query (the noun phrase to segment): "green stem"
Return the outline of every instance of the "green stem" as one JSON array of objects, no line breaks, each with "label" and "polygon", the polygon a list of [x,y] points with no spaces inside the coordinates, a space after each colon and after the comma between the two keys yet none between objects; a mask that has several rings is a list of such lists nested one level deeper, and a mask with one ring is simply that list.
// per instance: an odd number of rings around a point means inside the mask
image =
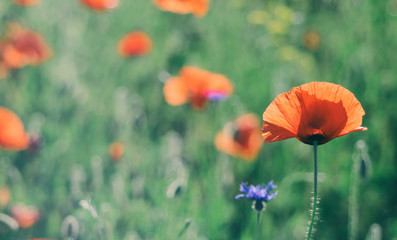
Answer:
[{"label": "green stem", "polygon": [[313,145],[314,149],[314,193],[312,214],[311,218],[311,222],[309,226],[307,237],[307,240],[310,240],[313,228],[313,226],[315,222],[317,206],[317,165],[317,141],[314,141]]},{"label": "green stem", "polygon": [[257,211],[257,219],[256,224],[255,239],[257,240],[261,239],[260,238],[261,229],[260,224],[261,211]]},{"label": "green stem", "polygon": [[177,236],[177,239],[179,239],[185,232],[188,228],[191,222],[191,221],[190,219],[186,219],[185,221],[185,225],[181,230]]}]

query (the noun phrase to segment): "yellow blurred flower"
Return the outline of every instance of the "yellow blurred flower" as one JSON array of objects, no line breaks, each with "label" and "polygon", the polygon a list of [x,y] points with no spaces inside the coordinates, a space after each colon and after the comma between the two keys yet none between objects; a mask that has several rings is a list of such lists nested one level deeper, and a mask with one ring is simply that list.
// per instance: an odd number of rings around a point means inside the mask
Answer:
[{"label": "yellow blurred flower", "polygon": [[229,2],[230,6],[236,9],[242,8],[242,7],[246,5],[246,2],[242,0],[232,0],[230,1]]},{"label": "yellow blurred flower", "polygon": [[265,24],[270,18],[270,14],[263,10],[254,10],[250,12],[247,17],[248,22],[252,24]]},{"label": "yellow blurred flower", "polygon": [[280,59],[284,61],[291,61],[297,58],[299,54],[299,52],[292,46],[284,46],[279,49],[278,54],[277,54]]},{"label": "yellow blurred flower", "polygon": [[251,10],[247,16],[247,21],[252,24],[265,25],[269,33],[276,35],[283,35],[287,33],[291,24],[294,19],[294,13],[291,9],[284,5],[279,4],[275,5],[270,5],[268,11],[262,10]]},{"label": "yellow blurred flower", "polygon": [[299,56],[299,60],[298,63],[304,70],[308,71],[313,69],[314,63],[314,59],[312,55],[308,54],[302,54]]},{"label": "yellow blurred flower", "polygon": [[266,23],[266,27],[270,33],[275,34],[283,34],[287,33],[289,26],[289,25],[282,21],[273,19],[274,20],[271,20]]},{"label": "yellow blurred flower", "polygon": [[293,11],[291,9],[284,5],[276,5],[274,8],[274,14],[280,19],[286,22],[291,23],[293,21],[294,15]]}]

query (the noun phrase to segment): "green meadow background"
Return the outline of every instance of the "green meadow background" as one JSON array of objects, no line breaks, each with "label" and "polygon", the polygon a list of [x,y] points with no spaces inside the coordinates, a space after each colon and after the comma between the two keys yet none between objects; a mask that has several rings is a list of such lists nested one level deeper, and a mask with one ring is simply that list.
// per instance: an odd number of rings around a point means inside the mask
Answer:
[{"label": "green meadow background", "polygon": [[[250,111],[260,117],[275,96],[295,86],[314,81],[325,81],[340,84],[354,93],[366,112],[362,123],[369,131],[349,134],[319,147],[319,172],[320,220],[316,225],[314,239],[335,240],[352,239],[397,240],[397,1],[343,0],[212,0],[208,14],[202,18],[159,11],[150,0],[122,0],[119,7],[109,12],[100,13],[91,11],[77,0],[44,0],[37,7],[25,8],[15,5],[9,0],[1,0],[0,5],[0,32],[4,32],[7,22],[17,22],[43,35],[55,54],[51,59],[38,67],[28,66],[10,73],[6,79],[0,81],[0,105],[17,112],[29,133],[41,135],[42,143],[37,153],[0,151],[0,185],[9,187],[12,197],[11,202],[0,211],[10,216],[12,206],[18,203],[35,206],[40,210],[40,219],[32,228],[13,231],[0,221],[0,239],[24,240],[29,238],[130,240],[149,239],[157,240],[172,239],[207,240],[253,239],[256,217],[249,200],[233,198],[239,193],[239,184],[246,181],[253,184],[266,183],[273,179],[278,188],[278,196],[268,204],[262,216],[260,239],[305,239],[312,193],[313,149],[295,139],[264,144],[255,162],[249,163],[218,152],[213,145],[214,136],[228,122]],[[226,75],[234,84],[235,92],[227,100],[210,105],[203,111],[193,111],[189,104],[175,107],[165,103],[162,90],[166,76],[179,74],[179,69],[187,64]],[[131,30],[143,30],[153,38],[153,51],[148,56],[125,59],[117,54],[116,48],[118,40]],[[321,43],[317,50],[308,50],[301,41],[307,30],[319,32]],[[126,153],[118,163],[109,157],[108,148],[113,141],[123,141]],[[357,223],[353,228],[357,236],[349,238],[349,198],[354,204]],[[352,171],[354,160],[362,165],[360,172]],[[356,148],[358,140],[363,140],[367,148]]]}]

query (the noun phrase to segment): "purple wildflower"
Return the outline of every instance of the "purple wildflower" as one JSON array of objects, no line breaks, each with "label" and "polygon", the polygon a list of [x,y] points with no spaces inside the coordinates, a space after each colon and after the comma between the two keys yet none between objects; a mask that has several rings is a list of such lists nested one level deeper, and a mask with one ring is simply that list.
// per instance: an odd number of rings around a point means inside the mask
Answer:
[{"label": "purple wildflower", "polygon": [[228,96],[226,92],[218,90],[209,90],[205,92],[205,96],[208,100],[213,101],[221,101],[227,98],[227,96]]},{"label": "purple wildflower", "polygon": [[255,210],[260,211],[264,209],[266,203],[271,200],[277,195],[277,191],[273,192],[272,192],[277,186],[273,184],[273,181],[271,181],[266,185],[267,184],[257,185],[258,186],[250,185],[249,188],[247,183],[242,183],[240,186],[240,191],[244,193],[245,194],[240,194],[235,197],[237,199],[243,198],[244,197],[251,200],[254,200],[253,207]]}]

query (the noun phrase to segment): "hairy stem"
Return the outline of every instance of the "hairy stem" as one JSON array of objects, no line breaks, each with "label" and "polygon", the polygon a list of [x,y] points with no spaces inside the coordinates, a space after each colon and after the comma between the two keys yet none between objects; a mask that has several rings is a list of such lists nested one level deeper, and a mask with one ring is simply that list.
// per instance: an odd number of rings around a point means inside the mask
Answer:
[{"label": "hairy stem", "polygon": [[307,240],[310,240],[312,235],[313,227],[314,224],[316,219],[317,201],[317,160],[317,141],[314,141],[313,147],[314,149],[314,193],[312,214],[311,218],[311,222],[309,226],[307,237]]},{"label": "hairy stem", "polygon": [[260,239],[261,228],[260,225],[261,220],[260,222],[261,218],[260,219],[261,215],[261,211],[257,211],[257,219],[256,223],[255,238],[253,239],[258,240]]}]

